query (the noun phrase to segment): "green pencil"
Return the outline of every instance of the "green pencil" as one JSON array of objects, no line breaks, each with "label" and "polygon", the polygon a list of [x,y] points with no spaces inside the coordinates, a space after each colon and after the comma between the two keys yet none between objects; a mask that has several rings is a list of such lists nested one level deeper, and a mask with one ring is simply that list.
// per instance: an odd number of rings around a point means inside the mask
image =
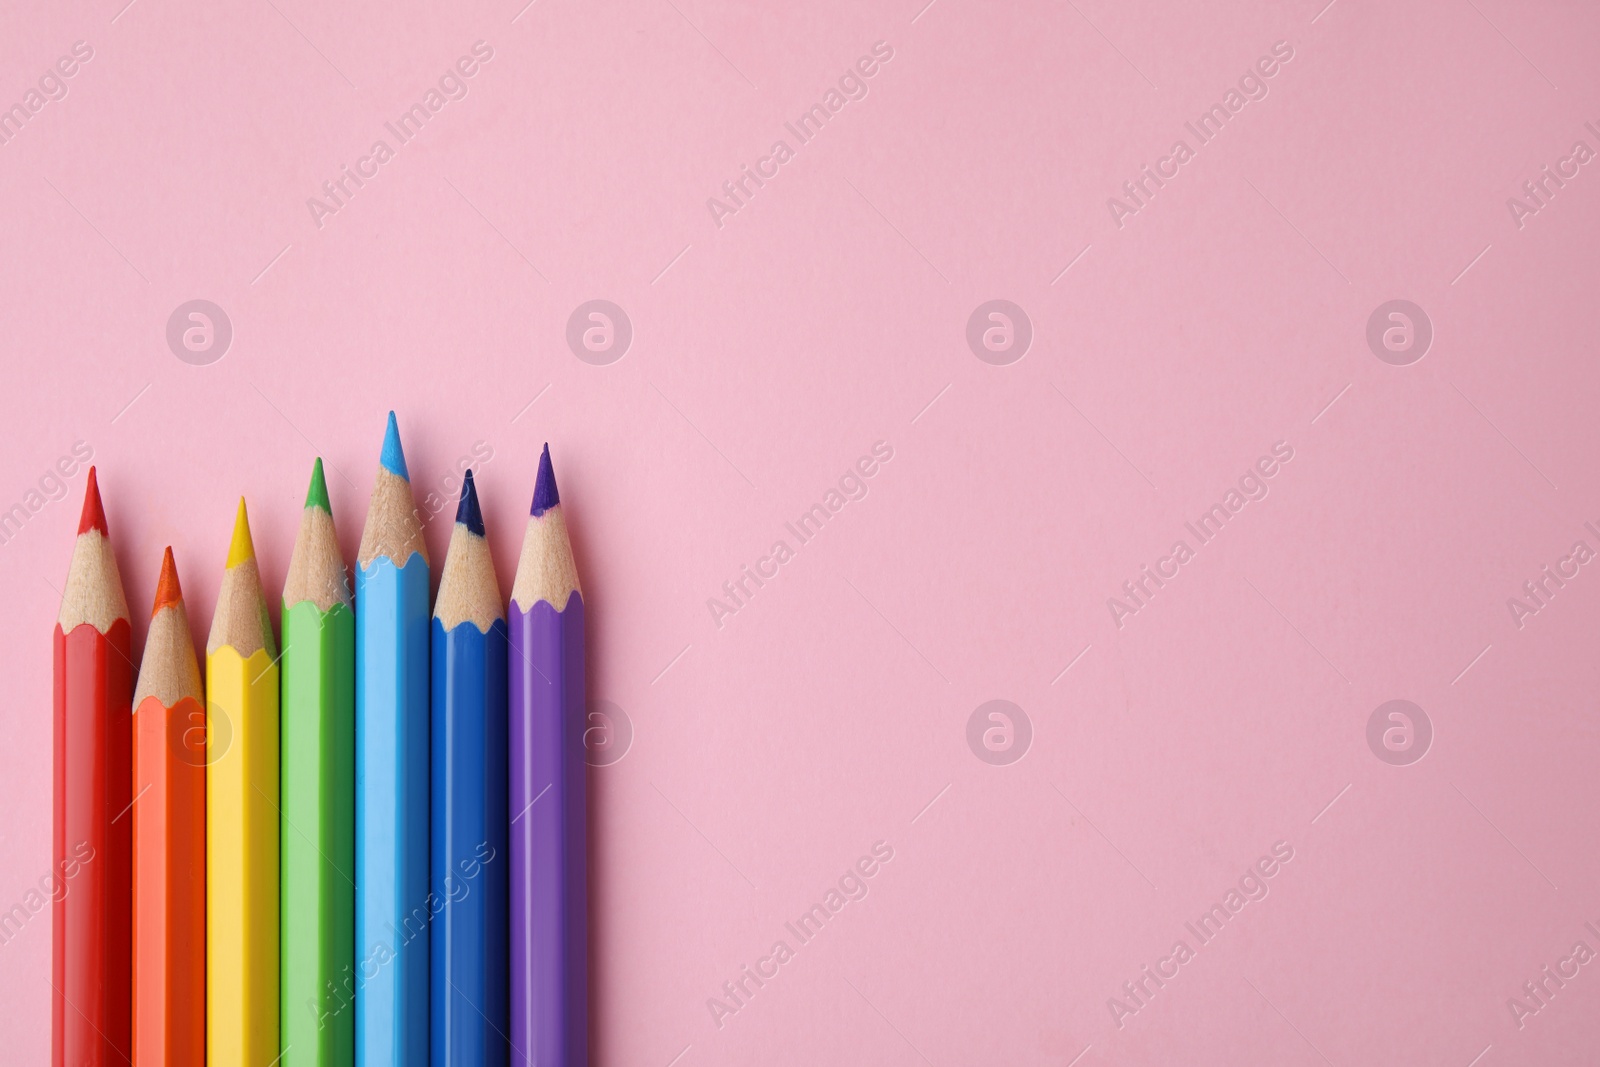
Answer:
[{"label": "green pencil", "polygon": [[354,1061],[354,782],[355,625],[345,564],[339,550],[320,457],[315,462],[284,589],[282,621],[281,801],[281,1067],[348,1067]]}]

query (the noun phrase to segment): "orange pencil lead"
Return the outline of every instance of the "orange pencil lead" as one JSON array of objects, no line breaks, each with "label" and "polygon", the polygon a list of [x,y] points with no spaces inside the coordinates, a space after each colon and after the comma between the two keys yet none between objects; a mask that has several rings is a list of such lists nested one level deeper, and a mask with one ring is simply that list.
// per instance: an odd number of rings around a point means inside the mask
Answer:
[{"label": "orange pencil lead", "polygon": [[163,608],[181,604],[183,598],[171,546],[166,546],[152,610],[152,617]]}]

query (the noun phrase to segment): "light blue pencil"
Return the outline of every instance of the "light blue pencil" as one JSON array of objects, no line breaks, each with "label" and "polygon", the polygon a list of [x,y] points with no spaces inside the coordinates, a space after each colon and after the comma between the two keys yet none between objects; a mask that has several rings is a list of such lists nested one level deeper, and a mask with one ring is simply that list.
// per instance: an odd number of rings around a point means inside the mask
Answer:
[{"label": "light blue pencil", "polygon": [[425,1067],[429,1057],[429,928],[435,904],[429,893],[429,751],[430,569],[395,418],[391,411],[358,559],[356,591],[356,759],[355,1050],[357,1067]]}]

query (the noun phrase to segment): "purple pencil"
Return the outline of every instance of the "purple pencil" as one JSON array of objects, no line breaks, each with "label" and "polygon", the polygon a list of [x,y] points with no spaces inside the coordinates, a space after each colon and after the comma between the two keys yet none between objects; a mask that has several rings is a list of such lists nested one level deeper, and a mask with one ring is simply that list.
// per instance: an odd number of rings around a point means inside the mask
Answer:
[{"label": "purple pencil", "polygon": [[510,982],[512,1063],[518,1067],[588,1067],[588,1006],[585,763],[583,739],[585,724],[584,606],[547,444],[540,460],[531,511],[513,587],[509,622],[510,776]]}]

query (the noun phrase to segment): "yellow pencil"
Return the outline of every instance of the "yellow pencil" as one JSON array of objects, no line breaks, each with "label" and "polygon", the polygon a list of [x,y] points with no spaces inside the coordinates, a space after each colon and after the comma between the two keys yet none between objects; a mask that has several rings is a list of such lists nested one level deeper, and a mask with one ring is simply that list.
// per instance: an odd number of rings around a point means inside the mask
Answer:
[{"label": "yellow pencil", "polygon": [[206,1035],[208,1063],[216,1067],[268,1067],[279,1057],[279,676],[274,639],[258,572],[244,502],[241,498],[207,649],[207,974]]}]

